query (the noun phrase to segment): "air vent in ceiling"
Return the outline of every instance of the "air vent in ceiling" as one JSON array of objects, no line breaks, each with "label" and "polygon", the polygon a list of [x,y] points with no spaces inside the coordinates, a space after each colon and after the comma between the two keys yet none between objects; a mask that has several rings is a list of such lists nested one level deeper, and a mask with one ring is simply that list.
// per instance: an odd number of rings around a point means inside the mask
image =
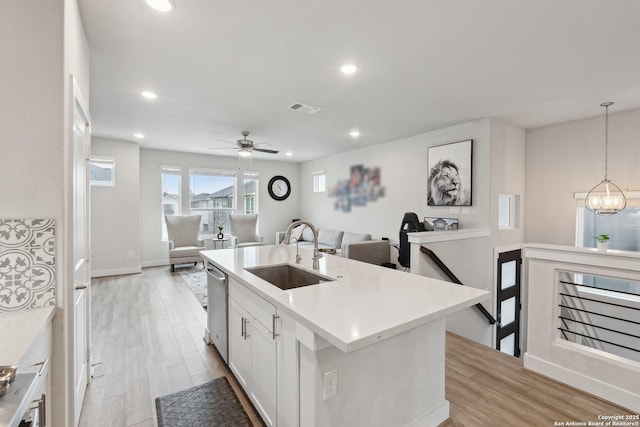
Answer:
[{"label": "air vent in ceiling", "polygon": [[299,103],[295,103],[288,107],[288,108],[292,110],[295,110],[304,112],[307,114],[314,114],[321,110],[321,108],[304,104]]}]

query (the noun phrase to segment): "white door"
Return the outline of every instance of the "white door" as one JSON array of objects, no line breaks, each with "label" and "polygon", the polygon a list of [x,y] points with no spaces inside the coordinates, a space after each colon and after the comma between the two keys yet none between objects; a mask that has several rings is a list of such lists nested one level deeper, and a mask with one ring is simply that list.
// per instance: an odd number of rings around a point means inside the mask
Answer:
[{"label": "white door", "polygon": [[76,82],[72,76],[73,98],[73,206],[73,222],[74,304],[74,423],[77,427],[87,385],[90,380],[90,296],[91,286],[89,215],[90,206],[89,199],[89,178],[90,122],[86,105],[83,100]]}]

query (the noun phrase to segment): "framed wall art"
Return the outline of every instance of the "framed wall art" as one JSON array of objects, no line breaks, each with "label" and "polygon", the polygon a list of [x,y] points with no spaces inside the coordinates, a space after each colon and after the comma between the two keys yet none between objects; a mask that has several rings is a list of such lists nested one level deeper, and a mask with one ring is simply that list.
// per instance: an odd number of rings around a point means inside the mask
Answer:
[{"label": "framed wall art", "polygon": [[427,169],[427,196],[428,206],[472,206],[472,148],[473,140],[466,140],[453,143],[430,147],[428,148]]}]

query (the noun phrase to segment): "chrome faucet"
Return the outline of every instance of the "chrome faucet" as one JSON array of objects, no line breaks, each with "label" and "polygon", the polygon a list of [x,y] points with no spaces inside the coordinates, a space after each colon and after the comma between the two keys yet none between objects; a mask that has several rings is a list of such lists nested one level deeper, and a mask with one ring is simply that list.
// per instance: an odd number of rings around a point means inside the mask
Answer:
[{"label": "chrome faucet", "polygon": [[299,254],[299,250],[298,239],[294,237],[289,238],[289,242],[290,244],[292,240],[295,240],[296,246],[296,258],[295,260],[296,264],[300,264],[300,263],[302,259],[300,255]]},{"label": "chrome faucet", "polygon": [[[299,220],[290,224],[287,229],[283,241],[285,242],[289,242],[291,231],[296,227],[300,225],[305,225],[309,227],[312,231],[314,238],[314,254],[312,259],[313,263],[312,268],[315,270],[319,270],[319,260],[323,255],[319,252],[318,243],[318,234],[317,230],[313,224],[305,220]],[[296,263],[300,262],[298,261],[299,256],[297,253],[296,258]],[[297,245],[297,238],[296,243]]]}]

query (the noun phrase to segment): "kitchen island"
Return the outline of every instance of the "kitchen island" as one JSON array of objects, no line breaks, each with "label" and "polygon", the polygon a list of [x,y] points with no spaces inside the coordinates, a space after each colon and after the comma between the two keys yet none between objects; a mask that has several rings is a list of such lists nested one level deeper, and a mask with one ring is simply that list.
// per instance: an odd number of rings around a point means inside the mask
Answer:
[{"label": "kitchen island", "polygon": [[274,245],[202,252],[203,258],[228,276],[228,305],[229,367],[246,391],[267,425],[290,426],[402,426],[407,425],[436,426],[449,416],[449,407],[444,395],[445,316],[486,299],[487,292],[417,275],[376,266],[331,255],[321,258],[317,273],[329,281],[284,291],[247,270],[256,267],[288,264],[311,272],[312,249],[300,248],[302,263],[295,264],[296,246]]}]

